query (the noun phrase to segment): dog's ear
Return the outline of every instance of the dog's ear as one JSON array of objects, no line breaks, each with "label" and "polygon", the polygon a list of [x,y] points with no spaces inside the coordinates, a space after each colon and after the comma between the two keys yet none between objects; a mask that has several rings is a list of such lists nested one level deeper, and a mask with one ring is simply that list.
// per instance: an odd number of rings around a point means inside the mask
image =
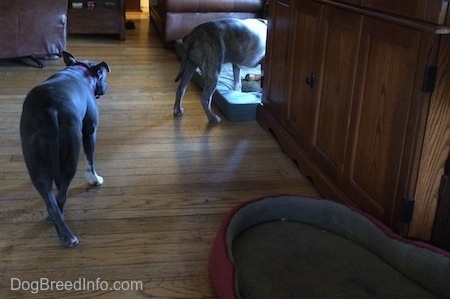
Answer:
[{"label": "dog's ear", "polygon": [[94,67],[97,72],[102,68],[105,69],[106,72],[110,72],[111,71],[109,66],[108,66],[106,62],[102,62],[98,64]]},{"label": "dog's ear", "polygon": [[66,66],[70,66],[74,65],[77,61],[73,56],[73,55],[68,52],[64,51],[62,51],[63,58],[66,65]]}]

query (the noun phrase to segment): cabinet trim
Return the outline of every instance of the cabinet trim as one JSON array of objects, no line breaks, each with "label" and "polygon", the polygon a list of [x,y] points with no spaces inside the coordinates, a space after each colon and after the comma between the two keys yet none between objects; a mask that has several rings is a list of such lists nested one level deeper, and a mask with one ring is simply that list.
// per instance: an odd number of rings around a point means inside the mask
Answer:
[{"label": "cabinet trim", "polygon": [[317,0],[316,2],[345,9],[362,15],[373,17],[394,23],[412,28],[417,29],[424,32],[435,34],[450,34],[450,27],[428,23],[423,21],[411,19],[384,12],[380,12],[373,10],[337,2],[329,0]]}]

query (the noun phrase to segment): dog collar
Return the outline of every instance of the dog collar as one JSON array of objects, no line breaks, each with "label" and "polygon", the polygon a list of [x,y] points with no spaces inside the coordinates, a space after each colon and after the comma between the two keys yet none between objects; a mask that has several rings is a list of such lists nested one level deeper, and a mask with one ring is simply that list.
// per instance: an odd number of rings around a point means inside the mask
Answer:
[{"label": "dog collar", "polygon": [[[77,62],[73,65],[75,66],[82,70],[84,73],[86,75],[91,78],[91,77],[95,77],[95,75],[92,70],[87,64],[81,62]],[[93,84],[92,91],[96,99],[99,99],[101,95],[97,94],[96,95],[96,91],[95,84]]]},{"label": "dog collar", "polygon": [[90,76],[94,76],[95,74],[94,75],[91,69],[87,64],[81,62],[77,62],[73,65],[79,67],[86,75]]}]

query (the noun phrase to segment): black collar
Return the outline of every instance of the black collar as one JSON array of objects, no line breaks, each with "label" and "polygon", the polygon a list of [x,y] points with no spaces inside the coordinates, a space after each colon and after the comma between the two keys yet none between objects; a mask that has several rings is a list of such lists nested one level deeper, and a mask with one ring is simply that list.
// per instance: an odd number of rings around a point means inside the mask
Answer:
[{"label": "black collar", "polygon": [[86,64],[82,62],[77,62],[72,66],[78,66],[79,68],[83,70],[83,71],[86,75],[95,77],[96,75],[92,69],[91,67]]}]

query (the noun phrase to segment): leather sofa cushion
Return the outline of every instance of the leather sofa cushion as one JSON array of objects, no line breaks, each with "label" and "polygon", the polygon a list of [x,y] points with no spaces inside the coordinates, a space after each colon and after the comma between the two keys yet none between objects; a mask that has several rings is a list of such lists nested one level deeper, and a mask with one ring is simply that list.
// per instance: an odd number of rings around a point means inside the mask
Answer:
[{"label": "leather sofa cushion", "polygon": [[165,33],[165,41],[174,41],[185,36],[195,27],[205,22],[216,19],[225,18],[237,18],[241,19],[252,18],[254,17],[254,13],[246,12],[202,12],[204,13],[186,12],[182,13],[178,12],[168,12],[166,16]]},{"label": "leather sofa cushion", "polygon": [[257,12],[261,10],[262,4],[262,0],[241,0],[237,1],[233,0],[185,0],[181,1],[159,0],[158,5],[162,4],[162,2],[166,2],[166,12],[213,12],[217,11],[224,12]]},{"label": "leather sofa cushion", "polygon": [[196,26],[202,23],[216,19],[223,18],[237,18],[242,19],[249,18],[253,18],[260,15],[264,10],[266,0],[172,0],[155,0],[151,2],[150,19],[160,35],[165,47],[173,47],[173,42],[185,36]]}]

